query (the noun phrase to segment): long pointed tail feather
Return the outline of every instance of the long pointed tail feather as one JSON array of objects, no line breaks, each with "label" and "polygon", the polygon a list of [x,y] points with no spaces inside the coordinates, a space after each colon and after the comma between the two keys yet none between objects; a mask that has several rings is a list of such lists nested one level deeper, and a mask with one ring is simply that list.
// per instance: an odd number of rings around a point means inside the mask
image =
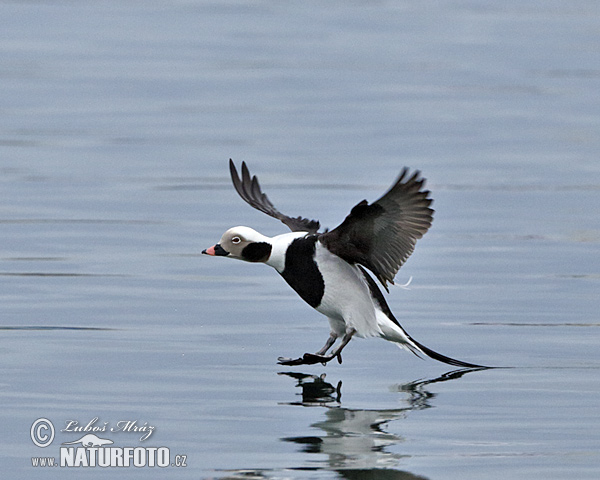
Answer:
[{"label": "long pointed tail feather", "polygon": [[400,347],[408,349],[414,354],[420,357],[420,353],[425,355],[433,359],[450,365],[468,368],[492,368],[481,365],[474,364],[455,359],[441,354],[429,348],[418,342],[409,335],[400,324],[391,311],[383,295],[374,280],[366,271],[363,267],[359,265],[359,269],[361,270],[374,299],[378,303],[382,313],[385,317],[379,325],[383,333],[383,337],[391,341],[397,342]]},{"label": "long pointed tail feather", "polygon": [[[474,364],[455,359],[444,355],[437,352],[423,345],[415,340],[409,335],[407,334],[410,341],[413,342],[416,349],[431,358],[444,363],[455,366],[470,368],[491,368],[482,365]],[[414,347],[410,349],[414,353],[416,353]]]}]

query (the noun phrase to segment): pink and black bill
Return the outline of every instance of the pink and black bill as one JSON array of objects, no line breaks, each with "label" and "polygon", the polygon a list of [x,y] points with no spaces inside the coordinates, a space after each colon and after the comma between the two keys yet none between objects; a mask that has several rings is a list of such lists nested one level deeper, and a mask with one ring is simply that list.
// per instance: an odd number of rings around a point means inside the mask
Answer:
[{"label": "pink and black bill", "polygon": [[202,254],[205,254],[213,256],[225,256],[229,255],[229,252],[222,248],[220,244],[216,244],[216,245],[202,251]]}]

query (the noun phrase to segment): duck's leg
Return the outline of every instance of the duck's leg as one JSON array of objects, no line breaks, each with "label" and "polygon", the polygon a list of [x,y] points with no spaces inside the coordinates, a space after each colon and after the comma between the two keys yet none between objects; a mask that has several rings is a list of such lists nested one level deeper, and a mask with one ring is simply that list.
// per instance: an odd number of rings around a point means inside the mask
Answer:
[{"label": "duck's leg", "polygon": [[[337,357],[339,363],[342,364],[341,352],[345,346],[349,343],[356,331],[354,328],[349,328],[346,332],[339,345],[334,349],[330,355],[325,355],[321,353],[322,349],[316,354],[306,353],[302,357],[295,359],[280,357],[277,362],[282,365],[307,365],[321,363],[324,365],[328,362]],[[331,341],[333,337],[330,337],[327,343]],[[325,351],[330,347],[326,344],[327,348]],[[336,341],[334,337],[333,342]]]},{"label": "duck's leg", "polygon": [[[316,352],[315,356],[323,356],[335,342],[339,336],[334,332],[332,331],[325,344],[320,350]],[[287,357],[278,357],[278,364],[285,365],[296,365],[311,364],[305,362],[303,357],[298,358],[294,359]],[[313,355],[306,353],[305,355]],[[314,363],[319,363],[317,362],[311,362]]]},{"label": "duck's leg", "polygon": [[316,355],[324,355],[335,342],[337,340],[338,336],[335,332],[331,332],[329,337],[325,345],[320,350],[316,352]]}]

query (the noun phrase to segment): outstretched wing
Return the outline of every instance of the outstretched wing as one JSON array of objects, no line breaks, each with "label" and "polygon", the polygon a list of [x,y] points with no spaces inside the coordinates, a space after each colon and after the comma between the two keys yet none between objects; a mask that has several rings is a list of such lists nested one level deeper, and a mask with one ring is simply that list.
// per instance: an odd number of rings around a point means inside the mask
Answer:
[{"label": "outstretched wing", "polygon": [[241,175],[241,179],[231,158],[229,164],[232,181],[237,192],[243,200],[256,209],[270,216],[280,220],[293,231],[305,231],[311,233],[317,233],[320,225],[318,221],[305,218],[299,216],[294,218],[283,214],[276,209],[268,198],[261,190],[258,180],[256,176],[251,177],[245,162],[242,162]]},{"label": "outstretched wing", "polygon": [[364,200],[355,206],[343,222],[336,228],[320,237],[321,242],[332,252],[350,263],[358,263],[372,271],[388,292],[387,282],[392,283],[397,272],[413,251],[417,240],[425,234],[431,225],[434,210],[430,208],[432,201],[428,196],[430,192],[423,189],[426,180],[419,178],[419,170],[410,175],[406,166],[392,187],[380,198],[371,204]]}]

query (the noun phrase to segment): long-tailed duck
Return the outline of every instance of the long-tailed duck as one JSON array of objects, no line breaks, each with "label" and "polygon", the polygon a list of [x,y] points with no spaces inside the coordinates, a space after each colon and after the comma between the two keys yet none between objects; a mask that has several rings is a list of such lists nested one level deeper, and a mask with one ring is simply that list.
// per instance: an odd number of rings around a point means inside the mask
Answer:
[{"label": "long-tailed duck", "polygon": [[[319,233],[320,222],[301,217],[290,217],[279,212],[263,192],[256,177],[251,177],[247,165],[243,161],[240,178],[232,159],[229,164],[234,187],[243,200],[253,207],[279,220],[289,227],[292,232],[269,238],[246,226],[239,226],[227,230],[218,243],[202,252],[207,255],[228,257],[251,262],[261,262],[273,267],[300,296],[309,305],[328,318],[331,330],[325,345],[315,353],[307,353],[296,359],[278,357],[281,365],[325,364],[336,357],[341,364],[341,352],[353,337],[379,337],[395,343],[419,356],[423,354],[441,362],[455,366],[477,368],[481,366],[454,359],[438,353],[419,343],[408,334],[393,315],[380,289],[366,269],[370,270],[389,294],[388,282],[392,284],[396,273],[413,251],[416,243],[429,229],[434,211],[430,206],[432,201],[418,170],[412,173],[405,167],[390,189],[381,198],[370,204],[365,200],[357,204],[343,222],[333,230]],[[332,348],[339,338],[338,346]]]}]

